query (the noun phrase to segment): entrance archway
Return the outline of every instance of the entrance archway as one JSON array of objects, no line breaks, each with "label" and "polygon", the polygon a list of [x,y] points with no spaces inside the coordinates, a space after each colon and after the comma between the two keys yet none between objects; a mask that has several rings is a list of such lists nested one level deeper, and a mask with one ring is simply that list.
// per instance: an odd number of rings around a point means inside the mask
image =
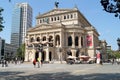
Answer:
[{"label": "entrance archway", "polygon": [[45,61],[46,56],[46,52],[44,51],[43,50],[42,56],[42,60]]}]

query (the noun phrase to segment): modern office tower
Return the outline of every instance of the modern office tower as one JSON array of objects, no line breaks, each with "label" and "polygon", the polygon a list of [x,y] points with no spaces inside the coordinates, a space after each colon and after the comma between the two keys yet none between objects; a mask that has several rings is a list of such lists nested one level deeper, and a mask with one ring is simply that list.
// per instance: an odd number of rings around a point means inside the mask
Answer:
[{"label": "modern office tower", "polygon": [[11,44],[17,46],[15,47],[19,47],[21,44],[25,43],[26,32],[28,28],[32,27],[32,9],[28,3],[17,3],[14,8],[13,10],[12,23],[11,38]]}]

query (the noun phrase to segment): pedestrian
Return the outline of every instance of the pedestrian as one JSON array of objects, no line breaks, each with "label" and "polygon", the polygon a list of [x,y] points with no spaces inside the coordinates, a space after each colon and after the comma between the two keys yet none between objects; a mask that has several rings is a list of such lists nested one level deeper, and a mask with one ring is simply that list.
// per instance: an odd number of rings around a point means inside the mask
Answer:
[{"label": "pedestrian", "polygon": [[35,69],[36,66],[36,60],[34,58],[33,63]]},{"label": "pedestrian", "polygon": [[1,63],[2,63],[2,67],[4,67],[4,60],[2,60]]},{"label": "pedestrian", "polygon": [[39,57],[37,58],[38,68],[40,68],[40,61],[41,61]]},{"label": "pedestrian", "polygon": [[112,66],[114,64],[115,60],[113,57],[112,62]]},{"label": "pedestrian", "polygon": [[8,64],[6,60],[4,60],[4,66],[7,67],[8,67]]},{"label": "pedestrian", "polygon": [[41,58],[41,67],[43,64],[43,60]]},{"label": "pedestrian", "polygon": [[100,54],[100,64],[103,65],[102,58],[102,54]]}]

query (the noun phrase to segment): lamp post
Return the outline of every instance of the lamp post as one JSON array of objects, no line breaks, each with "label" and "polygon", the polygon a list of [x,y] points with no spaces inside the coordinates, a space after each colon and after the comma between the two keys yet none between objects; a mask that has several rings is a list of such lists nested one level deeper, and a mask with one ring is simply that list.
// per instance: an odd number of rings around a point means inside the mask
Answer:
[{"label": "lamp post", "polygon": [[115,15],[115,17],[119,17],[120,20],[120,0],[101,0],[100,2],[106,12],[110,13],[114,13]]},{"label": "lamp post", "polygon": [[120,51],[120,38],[118,38],[117,41],[118,47],[118,51]]}]

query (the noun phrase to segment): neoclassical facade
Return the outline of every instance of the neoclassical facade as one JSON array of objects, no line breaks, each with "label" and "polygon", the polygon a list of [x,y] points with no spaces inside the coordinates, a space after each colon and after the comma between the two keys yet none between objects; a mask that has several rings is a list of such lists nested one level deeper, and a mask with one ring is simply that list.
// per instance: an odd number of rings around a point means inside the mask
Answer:
[{"label": "neoclassical facade", "polygon": [[48,61],[49,62],[53,60],[66,60],[66,59],[69,55],[78,57],[78,56],[82,55],[86,55],[92,57],[90,58],[95,57],[96,53],[95,54],[96,48],[99,44],[99,35],[97,31],[88,21],[81,13],[77,8],[69,9],[64,9],[56,8],[52,10],[43,14],[39,14],[36,18],[36,26],[32,28],[27,31],[26,44],[26,50],[25,57],[25,61],[32,61],[35,59],[37,60],[38,57],[44,61]]}]

